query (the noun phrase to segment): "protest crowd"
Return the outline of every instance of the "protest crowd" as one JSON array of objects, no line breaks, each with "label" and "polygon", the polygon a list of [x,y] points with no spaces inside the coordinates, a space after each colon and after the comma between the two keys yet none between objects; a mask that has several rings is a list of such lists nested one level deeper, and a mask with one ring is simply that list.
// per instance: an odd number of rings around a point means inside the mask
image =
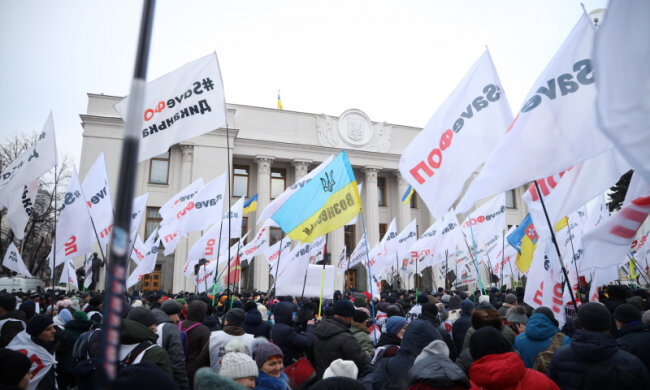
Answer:
[{"label": "protest crowd", "polygon": [[[125,296],[120,338],[120,367],[114,388],[139,389],[381,389],[648,389],[650,385],[650,304],[648,291],[614,284],[599,290],[600,302],[584,302],[560,329],[551,308],[542,306],[534,310],[523,302],[523,289],[489,289],[487,294],[439,290],[416,292],[388,288],[372,301],[369,292],[338,292],[322,302],[322,317],[318,317],[319,299],[275,297],[257,291],[215,296],[191,293],[168,294],[161,292]],[[50,294],[0,293],[0,389],[94,389],[100,380],[96,364],[100,354],[103,295],[59,291],[51,305]],[[36,360],[38,369],[30,369]]]}]

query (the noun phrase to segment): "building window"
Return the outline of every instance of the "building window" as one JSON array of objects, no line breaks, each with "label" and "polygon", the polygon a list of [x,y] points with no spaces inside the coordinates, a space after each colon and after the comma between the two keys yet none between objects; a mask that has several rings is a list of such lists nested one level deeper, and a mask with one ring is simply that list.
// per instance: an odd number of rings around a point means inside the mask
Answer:
[{"label": "building window", "polygon": [[417,194],[418,193],[414,192],[410,200],[410,208],[415,209],[417,208]]},{"label": "building window", "polygon": [[515,189],[513,189],[506,192],[506,208],[513,209],[517,208],[516,203],[516,196]]},{"label": "building window", "polygon": [[282,231],[280,228],[276,227],[271,227],[269,230],[269,245],[273,245],[282,239]]},{"label": "building window", "polygon": [[158,227],[160,222],[162,221],[162,217],[159,213],[159,207],[147,207],[146,219],[145,236],[145,241],[149,236],[152,232]]},{"label": "building window", "polygon": [[286,184],[286,169],[282,168],[271,168],[271,199],[274,199],[284,192]]},{"label": "building window", "polygon": [[378,177],[377,179],[378,201],[378,206],[386,206],[386,178],[384,177]]},{"label": "building window", "polygon": [[248,197],[249,177],[249,166],[243,165],[233,165],[233,197]]},{"label": "building window", "polygon": [[151,159],[150,162],[149,183],[156,184],[168,184],[169,162],[169,151]]},{"label": "building window", "polygon": [[356,226],[354,225],[344,226],[344,231],[345,237],[344,237],[346,249],[346,256],[348,256],[348,258],[356,246]]},{"label": "building window", "polygon": [[379,240],[381,241],[386,233],[387,229],[387,224],[383,223],[380,223],[379,226]]}]

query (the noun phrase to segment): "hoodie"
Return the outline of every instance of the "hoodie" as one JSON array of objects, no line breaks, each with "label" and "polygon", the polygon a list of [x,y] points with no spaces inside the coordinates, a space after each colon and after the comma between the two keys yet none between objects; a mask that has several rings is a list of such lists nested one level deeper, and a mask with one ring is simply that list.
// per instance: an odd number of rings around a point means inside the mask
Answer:
[{"label": "hoodie", "polygon": [[[514,347],[516,351],[520,354],[526,368],[533,368],[535,358],[539,352],[543,351],[548,348],[554,336],[559,330],[555,325],[546,315],[539,313],[534,313],[529,319],[527,323],[525,332],[519,335],[515,338]],[[570,343],[571,339],[565,335],[561,345],[565,345]]]},{"label": "hoodie", "polygon": [[271,326],[265,321],[263,321],[262,316],[258,309],[250,309],[245,315],[244,323],[243,324],[243,328],[246,333],[251,334],[255,337],[264,337],[267,339],[271,339]]},{"label": "hoodie", "polygon": [[173,378],[180,390],[189,390],[190,386],[187,374],[185,360],[185,353],[181,342],[180,333],[177,325],[173,324],[170,318],[166,313],[159,309],[151,309],[156,319],[158,340],[157,338],[157,344],[167,351],[169,355]]},{"label": "hoodie", "polygon": [[154,344],[151,348],[143,352],[142,362],[151,362],[155,364],[172,377],[172,373],[169,355],[164,349],[157,345],[156,346],[157,335],[150,329],[138,322],[127,319],[123,319],[120,334],[121,351],[131,346],[136,345],[144,341],[149,341]]},{"label": "hoodie", "polygon": [[315,325],[307,325],[305,333],[299,332],[293,325],[292,316],[293,318],[293,305],[288,302],[280,302],[272,307],[275,320],[275,324],[271,330],[271,341],[275,344],[282,350],[284,357],[283,361],[285,366],[289,366],[299,359],[304,356],[306,352],[312,348],[314,335]]}]

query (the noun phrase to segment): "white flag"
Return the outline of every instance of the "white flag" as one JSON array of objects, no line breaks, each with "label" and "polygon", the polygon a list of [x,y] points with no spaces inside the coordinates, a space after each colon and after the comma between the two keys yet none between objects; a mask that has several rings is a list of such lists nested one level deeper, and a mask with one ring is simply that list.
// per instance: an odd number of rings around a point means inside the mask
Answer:
[{"label": "white flag", "polygon": [[524,302],[534,308],[545,306],[549,307],[553,312],[556,319],[561,325],[565,322],[565,318],[563,308],[563,293],[562,284],[556,281],[556,275],[562,273],[557,256],[556,251],[551,238],[539,238],[528,274],[528,279],[526,283]]},{"label": "white flag", "polygon": [[610,217],[609,208],[605,200],[605,194],[601,194],[595,198],[595,202],[589,211],[587,217],[585,224],[584,231],[586,233],[602,223]]},{"label": "white flag", "polygon": [[466,237],[473,238],[478,242],[483,243],[489,238],[493,238],[495,233],[502,232],[506,225],[506,202],[505,193],[501,193],[481,206],[467,217],[461,226],[462,230]]},{"label": "white flag", "polygon": [[7,221],[17,239],[24,239],[24,232],[25,228],[33,209],[35,199],[39,186],[39,180],[35,179],[34,181],[23,186],[22,191],[8,191],[14,194],[7,199],[8,203],[6,204],[7,210]]},{"label": "white flag", "polygon": [[184,237],[187,233],[206,229],[211,225],[220,221],[223,211],[223,204],[226,178],[226,174],[224,173],[207,184],[194,197],[180,212],[181,216],[179,222],[179,231]]},{"label": "white flag", "polygon": [[399,168],[402,176],[406,179],[425,202],[431,213],[436,219],[441,218],[449,209],[461,193],[466,179],[485,161],[496,146],[513,119],[511,111],[488,50],[479,58],[453,92],[435,113],[424,128],[411,142],[401,156]]},{"label": "white flag", "polygon": [[227,247],[228,243],[233,239],[237,239],[241,238],[243,217],[243,211],[244,197],[241,197],[231,208],[228,212],[224,213],[221,232],[221,240],[222,246]]},{"label": "white flag", "polygon": [[268,236],[269,225],[268,221],[272,220],[267,220],[260,229],[254,239],[246,245],[240,250],[241,262],[248,261],[257,254],[262,253],[269,247]]},{"label": "white flag", "polygon": [[650,37],[650,3],[646,0],[611,1],[604,21],[597,31],[594,44],[594,70],[598,92],[596,100],[600,130],[612,141],[638,173],[650,182],[650,160],[647,155],[650,148],[650,68],[650,41],[646,38]]},{"label": "white flag", "polygon": [[[158,250],[160,246],[160,239],[158,239],[155,244],[150,247],[147,252],[143,261],[137,266],[129,277],[126,283],[126,287],[129,288],[137,283],[141,280],[144,275],[152,273],[154,271],[157,257]],[[152,236],[156,233],[154,232]]]},{"label": "white flag", "polygon": [[339,256],[339,259],[337,265],[337,274],[344,274],[347,269],[349,263],[349,259],[346,256],[346,246],[344,245]]},{"label": "white flag", "polygon": [[11,242],[5,254],[2,265],[7,268],[17,273],[31,278],[32,276],[29,272],[15,245]]},{"label": "white flag", "polygon": [[[144,161],[166,152],[173,145],[223,127],[227,126],[226,108],[223,83],[216,52],[186,64],[174,71],[146,84],[143,111],[138,114],[141,119],[139,139],[139,161]],[[126,122],[129,96],[114,106],[116,110]]]},{"label": "white flag", "polygon": [[400,233],[397,238],[397,248],[396,253],[399,260],[399,267],[402,271],[406,271],[412,264],[414,268],[414,260],[410,249],[417,240],[417,230],[416,219],[414,218]]},{"label": "white flag", "polygon": [[284,260],[289,258],[291,254],[291,240],[286,237],[281,240],[277,242],[273,245],[268,247],[264,254],[270,266],[270,273],[274,278],[276,274],[275,269],[277,265],[279,258],[282,265],[286,262]]},{"label": "white flag", "polygon": [[50,254],[50,269],[63,263],[67,259],[86,254],[92,251],[92,241],[95,236],[88,208],[86,204],[76,170],[73,166],[73,170],[59,215],[56,231],[56,249],[56,262],[53,266],[52,251]]},{"label": "white flag", "polygon": [[84,270],[85,274],[84,283],[84,287],[87,289],[92,283],[92,264],[93,254],[91,253],[85,257],[84,262]]},{"label": "white flag", "polygon": [[200,178],[180,191],[166,202],[159,210],[159,213],[163,219],[161,224],[165,224],[177,222],[180,218],[178,214],[187,204],[203,187],[203,179]]},{"label": "white flag", "polygon": [[19,193],[23,186],[37,179],[57,164],[57,157],[54,127],[52,113],[50,112],[42,131],[38,136],[38,139],[9,165],[5,170],[0,173],[0,203],[6,205],[10,203],[9,198],[16,196],[20,197]]},{"label": "white flag", "polygon": [[592,69],[591,54],[594,36],[594,26],[587,15],[583,14],[549,64],[534,84],[511,127],[494,150],[477,176],[470,185],[464,197],[457,207],[458,212],[468,210],[477,200],[523,185],[531,180],[556,174],[611,148],[611,142],[597,129],[595,103],[596,91]]},{"label": "white flag", "polygon": [[[113,206],[109,181],[105,162],[104,153],[102,152],[88,172],[82,184],[83,193],[87,202],[91,217],[98,235],[101,248],[105,248],[108,243],[111,229],[113,224]],[[91,243],[95,241],[94,238]]]},{"label": "white flag", "polygon": [[600,298],[598,292],[598,287],[603,286],[620,278],[618,269],[618,265],[613,265],[607,268],[596,268],[593,274],[589,295],[589,301],[594,302],[600,302]]},{"label": "white flag", "polygon": [[132,204],[131,221],[130,228],[130,246],[132,247],[138,233],[139,227],[143,217],[145,215],[147,202],[148,201],[149,193],[145,193],[145,194],[133,199]]},{"label": "white flag", "polygon": [[349,264],[349,269],[361,263],[365,263],[367,260],[367,253],[368,249],[367,238],[365,231],[360,240],[351,254],[348,260]]},{"label": "white flag", "polygon": [[145,254],[147,250],[147,248],[143,242],[142,241],[139,235],[136,238],[131,255],[131,258],[135,263],[137,266],[144,258]]},{"label": "white flag", "polygon": [[432,261],[443,227],[443,219],[439,219],[427,229],[410,248],[410,251],[418,253],[419,256],[427,256],[426,262],[430,265],[434,264]]},{"label": "white flag", "polygon": [[384,236],[377,246],[370,251],[369,256],[369,265],[373,275],[380,277],[389,269],[396,264],[397,237],[396,222],[394,217]]},{"label": "white flag", "polygon": [[7,346],[8,349],[11,349],[22,353],[28,357],[31,363],[29,371],[31,375],[31,377],[26,390],[35,390],[41,381],[50,370],[56,362],[55,357],[51,354],[43,347],[33,342],[30,335],[26,331],[22,331],[15,336]]},{"label": "white flag", "polygon": [[74,266],[73,259],[67,259],[63,268],[59,282],[60,284],[66,284],[70,287],[75,287],[73,288],[78,289],[78,283]]}]

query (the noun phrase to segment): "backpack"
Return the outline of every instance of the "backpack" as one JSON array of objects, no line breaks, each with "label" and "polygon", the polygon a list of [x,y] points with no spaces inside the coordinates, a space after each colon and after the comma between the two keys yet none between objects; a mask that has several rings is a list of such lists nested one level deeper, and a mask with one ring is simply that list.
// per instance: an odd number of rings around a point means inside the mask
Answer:
[{"label": "backpack", "polygon": [[181,343],[183,347],[186,362],[197,352],[195,351],[190,355],[188,351],[189,351],[188,340],[188,335],[189,331],[198,326],[202,324],[201,323],[197,323],[191,326],[184,330],[182,328],[182,322],[183,321],[179,322],[178,327],[180,335]]},{"label": "backpack", "polygon": [[98,328],[89,330],[81,334],[79,338],[75,342],[73,347],[72,356],[74,365],[81,361],[85,360],[89,358],[88,351],[88,344],[90,339],[94,332],[100,331],[102,329]]},{"label": "backpack", "polygon": [[537,354],[534,360],[534,364],[533,369],[541,372],[546,374],[548,367],[555,352],[562,344],[565,335],[561,332],[557,332],[554,336],[548,348],[542,351]]}]

